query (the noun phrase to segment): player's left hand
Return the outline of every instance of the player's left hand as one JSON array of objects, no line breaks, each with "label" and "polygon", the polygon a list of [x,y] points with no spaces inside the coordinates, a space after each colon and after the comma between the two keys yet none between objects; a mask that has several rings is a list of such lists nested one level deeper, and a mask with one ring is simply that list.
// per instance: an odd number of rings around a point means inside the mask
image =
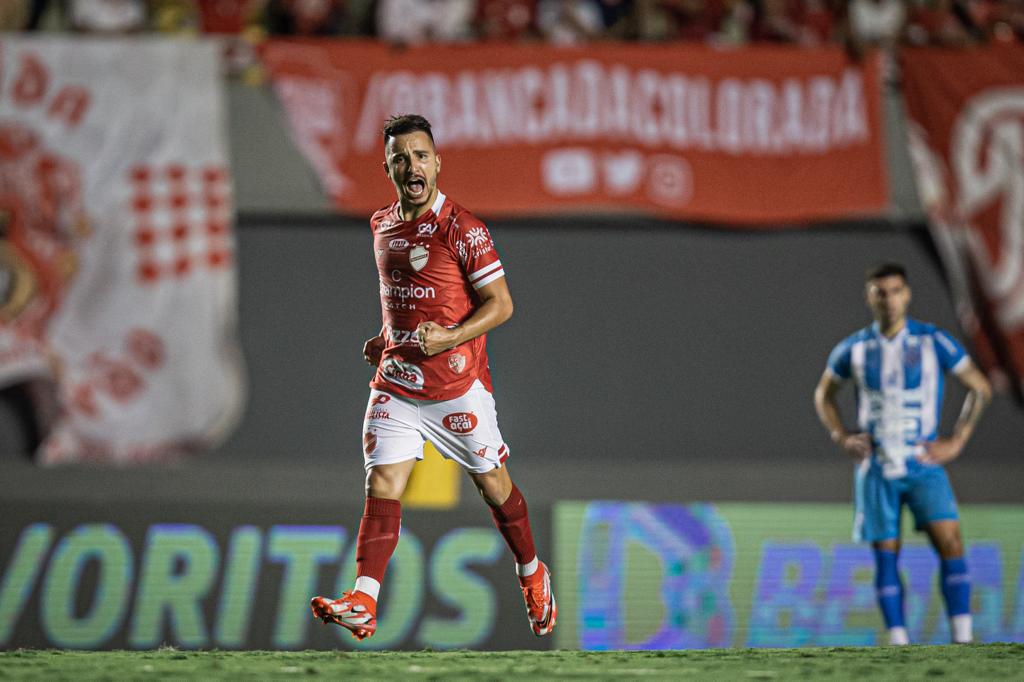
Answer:
[{"label": "player's left hand", "polygon": [[428,321],[419,324],[416,330],[416,338],[421,351],[428,356],[432,356],[456,346],[457,344],[458,332],[444,327],[433,322]]},{"label": "player's left hand", "polygon": [[954,438],[941,438],[924,443],[925,452],[918,456],[918,460],[924,463],[941,465],[951,461],[958,457],[963,447],[964,443],[960,439]]}]

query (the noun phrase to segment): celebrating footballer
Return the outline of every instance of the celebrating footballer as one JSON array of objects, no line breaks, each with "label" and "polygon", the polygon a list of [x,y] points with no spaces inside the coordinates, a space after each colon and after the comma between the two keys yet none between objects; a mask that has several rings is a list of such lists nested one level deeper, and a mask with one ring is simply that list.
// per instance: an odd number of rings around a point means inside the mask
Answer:
[{"label": "celebrating footballer", "polygon": [[385,171],[396,189],[397,201],[371,216],[373,244],[379,279],[383,324],[380,334],[365,342],[363,356],[375,369],[363,429],[363,450],[366,475],[366,499],[357,539],[357,575],[353,589],[336,599],[317,596],[310,603],[316,618],[345,627],[359,640],[373,635],[377,626],[377,603],[387,564],[397,545],[401,524],[401,497],[416,462],[423,458],[423,445],[428,439],[444,457],[455,461],[466,470],[490,509],[495,524],[512,552],[532,631],[539,636],[552,632],[557,614],[548,567],[537,558],[525,499],[510,478],[506,464],[510,452],[498,428],[486,347],[486,334],[510,318],[514,307],[497,251],[485,224],[438,190],[437,179],[442,166],[428,120],[415,114],[389,118],[383,129]]}]

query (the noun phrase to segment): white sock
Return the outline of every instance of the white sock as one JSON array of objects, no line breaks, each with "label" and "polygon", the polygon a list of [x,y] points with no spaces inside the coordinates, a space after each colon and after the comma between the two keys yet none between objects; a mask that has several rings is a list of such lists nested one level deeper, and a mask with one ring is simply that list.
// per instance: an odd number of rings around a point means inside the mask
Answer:
[{"label": "white sock", "polygon": [[535,573],[539,566],[539,559],[535,556],[532,561],[526,564],[520,564],[516,563],[516,572],[519,577],[527,577]]},{"label": "white sock", "polygon": [[359,576],[356,578],[354,590],[365,593],[376,601],[378,598],[381,586],[380,582],[373,578],[366,576]]},{"label": "white sock", "polygon": [[889,643],[891,645],[907,645],[910,643],[908,631],[904,626],[898,626],[888,629]]},{"label": "white sock", "polygon": [[953,643],[969,643],[973,641],[972,616],[969,614],[962,614],[950,617],[950,628]]}]

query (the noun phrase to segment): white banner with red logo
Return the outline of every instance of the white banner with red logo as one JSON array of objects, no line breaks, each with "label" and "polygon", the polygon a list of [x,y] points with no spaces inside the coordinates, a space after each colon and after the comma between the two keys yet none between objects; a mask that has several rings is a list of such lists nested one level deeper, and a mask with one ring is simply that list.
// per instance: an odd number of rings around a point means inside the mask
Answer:
[{"label": "white banner with red logo", "polygon": [[224,109],[217,48],[202,41],[34,39],[10,37],[0,43],[0,383],[30,382],[56,385],[56,403],[38,459],[45,464],[85,461],[124,463],[169,459],[209,447],[224,437],[239,415],[245,389],[236,337],[236,292],[231,184],[224,131]]},{"label": "white banner with red logo", "polygon": [[387,116],[419,112],[431,121],[443,162],[441,186],[482,217],[591,212],[639,212],[663,217],[772,227],[788,223],[883,214],[887,206],[887,185],[881,145],[880,90],[876,58],[853,64],[840,48],[809,49],[754,47],[737,51],[702,47],[609,44],[568,49],[548,46],[474,45],[398,49],[373,42],[347,41],[269,42],[263,58],[286,110],[293,134],[339,211],[367,215],[393,200],[393,191],[382,170],[383,142],[380,131]]},{"label": "white banner with red logo", "polygon": [[972,338],[976,357],[999,383],[1021,396],[1024,390],[1024,48],[1013,46],[993,46],[968,50],[907,50],[904,55],[904,76],[912,154],[920,197],[929,217],[930,228],[956,293],[962,323]]}]

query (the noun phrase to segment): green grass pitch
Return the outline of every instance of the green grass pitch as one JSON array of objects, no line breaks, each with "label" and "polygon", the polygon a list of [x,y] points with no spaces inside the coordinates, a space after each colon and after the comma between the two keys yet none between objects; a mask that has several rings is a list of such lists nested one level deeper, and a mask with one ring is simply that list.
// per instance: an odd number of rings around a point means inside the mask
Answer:
[{"label": "green grass pitch", "polygon": [[0,653],[0,679],[95,680],[199,679],[290,679],[315,677],[402,680],[610,679],[621,680],[801,680],[937,680],[1018,680],[1024,678],[1024,644],[990,644],[986,645],[781,649],[733,649],[680,651],[604,652],[555,651],[469,652],[344,652],[340,651],[268,652],[184,651],[171,648],[137,652],[91,652],[48,650],[17,650]]}]

